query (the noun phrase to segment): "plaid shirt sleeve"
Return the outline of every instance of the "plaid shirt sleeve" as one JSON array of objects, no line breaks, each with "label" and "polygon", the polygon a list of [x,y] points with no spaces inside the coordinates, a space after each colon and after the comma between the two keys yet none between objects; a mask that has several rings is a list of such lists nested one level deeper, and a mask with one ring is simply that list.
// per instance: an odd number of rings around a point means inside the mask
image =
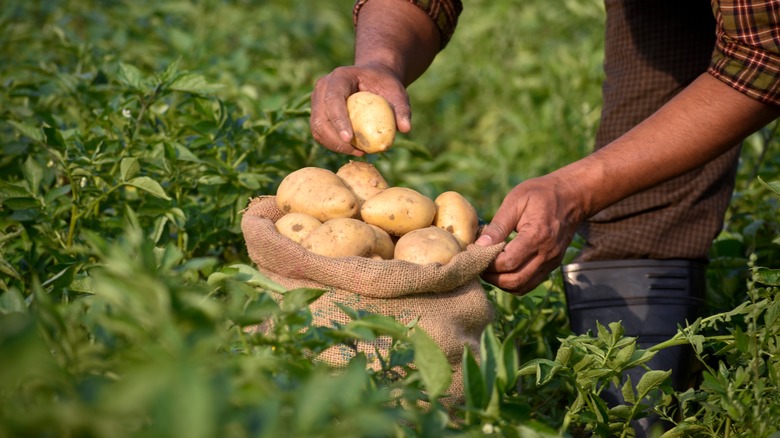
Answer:
[{"label": "plaid shirt sleeve", "polygon": [[780,105],[780,0],[712,0],[713,8],[716,20],[716,44],[708,71],[712,75],[741,92],[761,102],[774,105]]},{"label": "plaid shirt sleeve", "polygon": [[[426,12],[429,17],[433,20],[437,27],[441,37],[440,46],[440,50],[444,48],[451,39],[457,25],[458,18],[463,8],[461,0],[408,0]],[[353,10],[353,25],[357,25],[357,20],[360,9],[368,0],[356,0]]]}]

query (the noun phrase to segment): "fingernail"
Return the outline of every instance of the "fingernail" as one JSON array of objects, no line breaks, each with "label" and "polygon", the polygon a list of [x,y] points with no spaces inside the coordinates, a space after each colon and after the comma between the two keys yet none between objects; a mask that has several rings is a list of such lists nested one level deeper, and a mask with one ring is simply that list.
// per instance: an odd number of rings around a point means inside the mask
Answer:
[{"label": "fingernail", "polygon": [[406,116],[403,116],[400,121],[399,128],[401,128],[405,131],[407,131],[411,129],[411,121],[410,117]]},{"label": "fingernail", "polygon": [[351,141],[351,137],[349,133],[346,131],[340,131],[340,137],[341,137],[343,141],[347,142]]},{"label": "fingernail", "polygon": [[492,237],[486,234],[481,236],[475,241],[476,246],[477,245],[482,246],[490,246],[492,243]]}]

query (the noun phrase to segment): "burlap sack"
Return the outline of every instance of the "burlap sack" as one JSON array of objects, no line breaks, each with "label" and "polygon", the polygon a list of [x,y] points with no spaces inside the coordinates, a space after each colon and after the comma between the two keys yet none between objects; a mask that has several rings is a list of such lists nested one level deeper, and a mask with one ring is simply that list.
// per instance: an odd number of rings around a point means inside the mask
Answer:
[{"label": "burlap sack", "polygon": [[[295,242],[278,233],[273,223],[284,214],[278,209],[274,196],[262,196],[252,200],[244,211],[241,224],[249,256],[260,272],[290,290],[302,287],[324,289],[328,291],[310,306],[313,316],[313,324],[320,326],[331,326],[333,321],[345,324],[350,320],[335,304],[340,303],[348,307],[393,317],[405,325],[419,318],[417,326],[425,330],[442,349],[453,368],[453,379],[448,404],[459,403],[462,399],[461,359],[464,346],[468,346],[476,356],[479,352],[479,337],[493,317],[492,307],[477,277],[504,247],[503,243],[489,247],[470,246],[445,265],[419,265],[400,260],[376,260],[360,257],[329,258],[311,253]],[[337,346],[322,353],[317,358],[335,365],[345,364],[355,354],[353,349],[346,346]],[[385,338],[375,341],[358,343],[358,349],[368,355],[370,361],[377,348],[383,356],[389,346]]]}]

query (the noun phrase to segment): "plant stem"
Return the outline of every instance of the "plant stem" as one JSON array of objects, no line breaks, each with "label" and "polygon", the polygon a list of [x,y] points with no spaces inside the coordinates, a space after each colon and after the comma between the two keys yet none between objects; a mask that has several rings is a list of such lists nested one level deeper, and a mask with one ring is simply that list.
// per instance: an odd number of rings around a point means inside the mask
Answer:
[{"label": "plant stem", "polygon": [[95,208],[97,213],[97,208],[100,202],[102,201],[110,194],[114,191],[123,186],[123,184],[121,183],[112,187],[107,191],[102,194],[93,200],[83,211],[83,213],[78,213],[72,217],[71,221],[73,221],[73,217],[76,217],[76,221]]},{"label": "plant stem", "polygon": [[71,212],[69,224],[68,232],[66,240],[66,247],[71,247],[73,243],[74,236],[77,222],[79,218],[78,211],[75,194],[74,194],[72,203],[71,208]]}]

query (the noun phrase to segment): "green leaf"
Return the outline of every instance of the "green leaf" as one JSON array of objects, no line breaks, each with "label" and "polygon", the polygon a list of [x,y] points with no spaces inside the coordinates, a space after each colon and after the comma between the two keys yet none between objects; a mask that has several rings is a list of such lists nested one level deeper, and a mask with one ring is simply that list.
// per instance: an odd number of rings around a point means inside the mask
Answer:
[{"label": "green leaf", "polygon": [[160,79],[163,81],[167,81],[176,76],[179,72],[178,68],[181,58],[177,58],[177,59],[171,62],[160,75]]},{"label": "green leaf", "polygon": [[23,296],[16,288],[11,288],[0,294],[0,314],[7,314],[13,312],[19,312],[23,313],[27,311],[27,307]]},{"label": "green leaf", "polygon": [[282,310],[289,312],[298,310],[309,305],[323,295],[326,291],[322,289],[304,288],[299,288],[286,292],[284,295],[283,301],[281,306]]},{"label": "green leaf", "polygon": [[414,346],[414,362],[415,366],[419,371],[426,388],[428,395],[431,399],[435,399],[444,393],[449,389],[452,378],[452,370],[447,358],[440,348],[432,338],[420,328],[417,327],[411,331],[411,340]]},{"label": "green leaf", "polygon": [[87,293],[94,294],[94,282],[93,277],[83,276],[81,277],[74,278],[68,287],[70,290],[82,293]]},{"label": "green leaf", "polygon": [[634,353],[636,350],[637,345],[634,341],[619,350],[617,353],[613,362],[616,367],[621,367],[628,362],[632,360]]},{"label": "green leaf", "polygon": [[732,332],[733,337],[734,335],[734,343],[736,346],[738,351],[742,353],[747,353],[750,346],[750,336],[744,333],[742,329],[737,325]]},{"label": "green leaf", "polygon": [[610,341],[612,337],[609,331],[606,326],[602,325],[599,321],[596,322],[597,328],[597,339],[601,340],[604,344],[610,345]]},{"label": "green leaf", "polygon": [[558,349],[556,353],[555,361],[559,363],[565,367],[568,363],[568,362],[571,357],[572,350],[570,346],[566,345],[561,345]]},{"label": "green leaf", "polygon": [[626,381],[621,388],[621,392],[624,399],[627,403],[636,404],[636,398],[631,379],[629,374],[626,377]]},{"label": "green leaf", "polygon": [[561,369],[561,364],[557,362],[548,359],[538,358],[527,362],[517,371],[517,376],[536,374],[536,384],[541,385],[545,384],[551,380],[556,374],[559,369]]},{"label": "green leaf", "polygon": [[651,370],[642,375],[636,387],[637,399],[641,399],[648,395],[651,390],[658,387],[666,381],[671,376],[671,370],[661,371],[663,370]]},{"label": "green leaf", "polygon": [[382,315],[374,314],[369,314],[363,316],[356,320],[350,322],[347,326],[349,328],[363,327],[368,328],[382,335],[388,335],[398,339],[406,335],[409,329],[394,318]]},{"label": "green leaf", "polygon": [[515,372],[519,367],[519,360],[516,342],[517,332],[514,332],[503,341],[501,347],[501,360],[499,364],[501,369],[499,374],[503,375],[506,380],[500,389],[503,393],[507,393],[515,386],[517,379]]},{"label": "green leaf", "polygon": [[771,190],[776,194],[780,195],[780,180],[776,180],[769,182],[764,181],[759,175],[758,179],[763,185]]},{"label": "green leaf", "polygon": [[780,286],[780,269],[772,269],[760,267],[755,270],[754,275],[755,280],[760,283],[765,285],[772,286]]},{"label": "green leaf", "polygon": [[32,194],[37,195],[40,189],[40,184],[43,178],[44,171],[42,166],[34,159],[32,155],[29,155],[22,166],[22,172],[31,190]]},{"label": "green leaf", "polygon": [[356,320],[360,318],[360,312],[356,309],[352,307],[345,305],[346,304],[336,302],[335,304],[346,316],[352,320]]},{"label": "green leaf", "polygon": [[18,280],[21,280],[22,278],[14,266],[9,263],[2,257],[2,253],[0,253],[0,272],[1,272],[9,276]]},{"label": "green leaf", "polygon": [[610,345],[614,345],[622,338],[624,333],[624,329],[621,322],[609,322],[609,327],[611,334],[611,341]]},{"label": "green leaf", "polygon": [[174,146],[176,153],[176,159],[179,161],[191,162],[196,163],[202,163],[203,161],[186,147],[180,144],[176,143],[175,142]]},{"label": "green leaf", "polygon": [[236,322],[240,325],[249,325],[262,323],[270,317],[279,312],[279,306],[273,299],[262,299],[258,300],[253,300],[243,307],[243,314],[236,316]]},{"label": "green leaf", "polygon": [[60,197],[70,193],[71,189],[71,184],[67,184],[62,186],[56,187],[46,192],[44,196],[44,203],[49,204]]},{"label": "green leaf", "polygon": [[44,136],[42,129],[28,124],[11,120],[6,121],[17,129],[16,130],[24,136],[38,142],[43,142]]},{"label": "green leaf", "polygon": [[47,144],[56,148],[65,149],[67,146],[62,134],[60,130],[48,126],[44,126],[43,131],[45,136],[45,140]]},{"label": "green leaf", "polygon": [[609,419],[608,407],[604,401],[600,398],[591,393],[587,393],[586,398],[590,400],[589,406],[591,406],[594,414],[596,414],[599,423],[606,423]]},{"label": "green leaf", "polygon": [[507,375],[501,373],[507,371],[501,369],[500,362],[501,352],[501,345],[496,335],[492,325],[488,325],[481,335],[480,350],[480,366],[486,386],[487,393],[492,393],[494,385],[503,386],[507,380]]},{"label": "green leaf", "polygon": [[632,409],[628,406],[624,405],[619,405],[609,409],[609,414],[618,418],[622,419],[627,420],[631,414]]},{"label": "green leaf", "polygon": [[163,215],[158,217],[155,222],[154,230],[151,236],[153,242],[158,243],[162,237],[166,229],[166,226],[169,220],[167,216]]},{"label": "green leaf", "polygon": [[[252,286],[261,288],[282,294],[286,293],[288,290],[281,285],[273,281],[258,271],[254,267],[244,264],[234,264],[224,271],[231,274],[237,281],[243,281]],[[214,273],[209,278],[208,283],[212,285],[212,276],[216,278],[218,277]]]},{"label": "green leaf", "polygon": [[483,409],[487,403],[486,396],[487,392],[485,383],[482,376],[478,363],[468,347],[464,347],[464,353],[462,359],[462,376],[466,406],[467,409]]},{"label": "green leaf", "polygon": [[701,387],[719,395],[726,396],[726,391],[722,383],[711,373],[707,371],[702,372],[703,381]]},{"label": "green leaf", "polygon": [[222,185],[226,183],[227,179],[220,175],[204,175],[199,178],[198,181],[199,184],[208,185]]},{"label": "green leaf", "polygon": [[161,185],[151,178],[146,176],[142,176],[131,179],[125,183],[128,185],[133,186],[140,189],[148,192],[154,196],[166,200],[171,200],[171,198],[166,194]]},{"label": "green leaf", "polygon": [[124,63],[120,63],[120,67],[118,75],[118,78],[120,82],[133,88],[139,90],[143,89],[143,76],[140,70],[136,67],[132,65]]},{"label": "green leaf", "polygon": [[583,397],[583,392],[578,392],[576,398],[569,409],[569,412],[573,413],[577,413],[585,406],[584,395]]},{"label": "green leaf", "polygon": [[202,75],[190,73],[186,73],[175,79],[168,87],[171,90],[190,93],[203,95],[212,93],[221,87],[221,85],[208,83]]},{"label": "green leaf", "polygon": [[140,170],[140,165],[138,159],[134,157],[126,157],[121,160],[120,166],[120,176],[122,181],[126,181],[131,178],[135,176]]},{"label": "green leaf", "polygon": [[[764,319],[766,327],[771,331],[774,326],[777,321],[778,323],[778,316],[780,316],[780,300],[774,302],[767,308]],[[776,333],[780,332],[780,330],[775,330],[772,332]]]},{"label": "green leaf", "polygon": [[0,180],[0,200],[4,200],[16,198],[26,198],[31,197],[32,194],[26,182],[18,181],[4,181]]},{"label": "green leaf", "polygon": [[416,157],[423,158],[432,158],[431,151],[424,145],[418,142],[415,142],[405,139],[398,138],[394,141],[393,146],[395,148],[406,149],[413,153]]}]

